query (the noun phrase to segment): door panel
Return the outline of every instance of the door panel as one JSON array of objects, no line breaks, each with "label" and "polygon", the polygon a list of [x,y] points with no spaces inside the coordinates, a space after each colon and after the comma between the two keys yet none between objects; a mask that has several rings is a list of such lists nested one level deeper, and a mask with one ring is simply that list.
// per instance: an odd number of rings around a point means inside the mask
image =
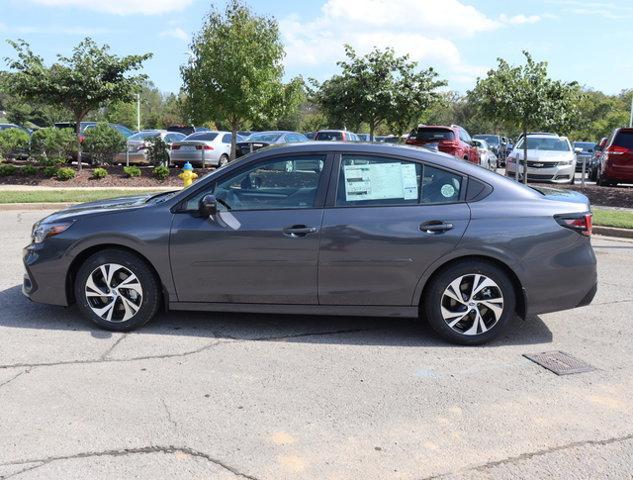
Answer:
[{"label": "door panel", "polygon": [[[170,251],[172,270],[179,301],[188,302],[277,303],[286,304],[317,304],[317,264],[319,233],[323,211],[319,209],[222,212],[213,220],[186,214],[175,215],[171,234]],[[314,228],[315,233],[299,234],[285,233],[284,228],[302,226]]]},{"label": "door panel", "polygon": [[[319,270],[319,303],[323,305],[390,305],[407,306],[411,304],[414,291],[419,279],[430,264],[453,249],[464,234],[470,218],[470,209],[465,203],[460,204],[327,209],[324,214],[321,236]],[[422,224],[436,221],[452,223],[452,229],[442,232],[425,233],[419,228]]]}]

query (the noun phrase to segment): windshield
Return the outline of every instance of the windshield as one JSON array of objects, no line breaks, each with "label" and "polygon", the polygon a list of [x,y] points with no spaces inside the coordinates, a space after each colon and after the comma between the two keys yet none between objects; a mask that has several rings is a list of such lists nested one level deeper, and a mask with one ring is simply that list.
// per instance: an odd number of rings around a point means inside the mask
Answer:
[{"label": "windshield", "polygon": [[485,140],[488,144],[493,145],[498,145],[500,144],[499,137],[495,135],[474,135],[473,137],[474,139],[478,139]]},{"label": "windshield", "polygon": [[591,152],[593,152],[596,146],[596,144],[592,142],[574,142],[573,146],[575,147],[573,148],[580,148],[584,151]]},{"label": "windshield", "polygon": [[247,138],[249,142],[268,142],[270,143],[275,142],[283,135],[276,132],[271,133],[267,133],[263,132],[264,133],[256,133]]},{"label": "windshield", "polygon": [[157,137],[161,134],[158,132],[154,132],[149,131],[145,132],[140,132],[130,136],[128,140],[144,140],[144,139]]},{"label": "windshield", "polygon": [[[527,142],[527,148],[530,150],[553,151],[562,151],[560,152],[571,151],[567,140],[557,137],[528,137]],[[519,150],[523,148],[524,141],[523,137],[516,146],[515,148]]]}]

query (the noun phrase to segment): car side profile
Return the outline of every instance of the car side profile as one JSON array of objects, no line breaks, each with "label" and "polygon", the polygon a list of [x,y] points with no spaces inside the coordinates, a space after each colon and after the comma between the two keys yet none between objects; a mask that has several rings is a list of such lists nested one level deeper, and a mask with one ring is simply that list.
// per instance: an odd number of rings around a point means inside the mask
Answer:
[{"label": "car side profile", "polygon": [[144,325],[162,308],[184,310],[425,318],[445,340],[463,344],[480,344],[495,338],[516,314],[522,317],[587,305],[597,291],[596,258],[590,244],[591,216],[587,197],[570,192],[536,191],[472,164],[423,149],[375,144],[333,142],[309,142],[261,149],[214,171],[182,191],[107,200],[78,205],[46,217],[33,226],[32,241],[24,250],[25,277],[22,290],[32,301],[65,306],[76,303],[82,314],[103,328],[124,332]]}]

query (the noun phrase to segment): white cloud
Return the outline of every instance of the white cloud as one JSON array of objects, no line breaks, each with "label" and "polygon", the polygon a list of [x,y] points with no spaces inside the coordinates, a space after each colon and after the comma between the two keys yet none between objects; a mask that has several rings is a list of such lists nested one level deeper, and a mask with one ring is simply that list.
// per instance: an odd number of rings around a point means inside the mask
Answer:
[{"label": "white cloud", "polygon": [[19,34],[36,34],[68,35],[89,36],[109,33],[112,31],[106,28],[96,27],[96,28],[80,26],[73,26],[49,25],[45,27],[25,26],[13,25],[9,26],[3,23],[0,23],[0,32]]},{"label": "white cloud", "polygon": [[169,37],[178,39],[183,41],[188,42],[190,38],[188,33],[180,27],[175,27],[162,31],[160,34],[161,37]]},{"label": "white cloud", "polygon": [[538,22],[542,20],[542,17],[538,15],[533,15],[527,16],[523,14],[513,15],[515,16],[509,16],[505,14],[501,14],[499,18],[501,22],[505,23],[518,25],[523,24],[533,24]]},{"label": "white cloud", "polygon": [[55,7],[67,7],[80,8],[105,13],[120,15],[138,14],[149,15],[162,14],[182,10],[191,4],[194,0],[92,0],[30,0],[31,2],[46,6]]}]

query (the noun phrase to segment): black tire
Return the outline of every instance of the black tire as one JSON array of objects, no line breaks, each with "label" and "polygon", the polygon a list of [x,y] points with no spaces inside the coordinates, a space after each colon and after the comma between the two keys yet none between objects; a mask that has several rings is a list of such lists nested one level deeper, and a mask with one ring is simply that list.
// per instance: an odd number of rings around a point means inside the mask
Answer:
[{"label": "black tire", "polygon": [[[441,270],[430,279],[430,283],[426,286],[422,300],[421,311],[424,317],[436,333],[449,342],[462,345],[479,345],[490,341],[499,335],[515,315],[516,297],[513,283],[504,270],[491,263],[477,260],[465,260],[453,264]],[[453,281],[463,276],[468,277],[475,274],[484,275],[495,283],[500,291],[503,298],[502,313],[486,332],[468,335],[450,327],[443,317],[442,312],[442,303],[445,299],[444,292]],[[484,308],[480,312],[490,318],[492,311]],[[464,319],[464,330],[469,328],[469,319]],[[486,293],[485,289],[481,292]]]},{"label": "black tire", "polygon": [[222,154],[218,162],[218,167],[221,167],[229,163],[229,158],[226,154]]},{"label": "black tire", "polygon": [[[90,256],[81,266],[76,276],[74,288],[75,299],[82,314],[103,329],[121,332],[129,331],[140,327],[152,319],[159,309],[161,300],[161,292],[160,283],[151,267],[142,259],[133,253],[116,249],[105,249]],[[99,306],[108,304],[106,297],[93,298],[89,301],[86,295],[86,284],[90,275],[105,264],[116,264],[123,267],[136,276],[141,286],[142,294],[137,307],[138,309],[132,317],[123,321],[109,321],[94,312],[90,302],[102,302]],[[123,301],[115,298],[113,308],[114,316],[124,308]]]}]

